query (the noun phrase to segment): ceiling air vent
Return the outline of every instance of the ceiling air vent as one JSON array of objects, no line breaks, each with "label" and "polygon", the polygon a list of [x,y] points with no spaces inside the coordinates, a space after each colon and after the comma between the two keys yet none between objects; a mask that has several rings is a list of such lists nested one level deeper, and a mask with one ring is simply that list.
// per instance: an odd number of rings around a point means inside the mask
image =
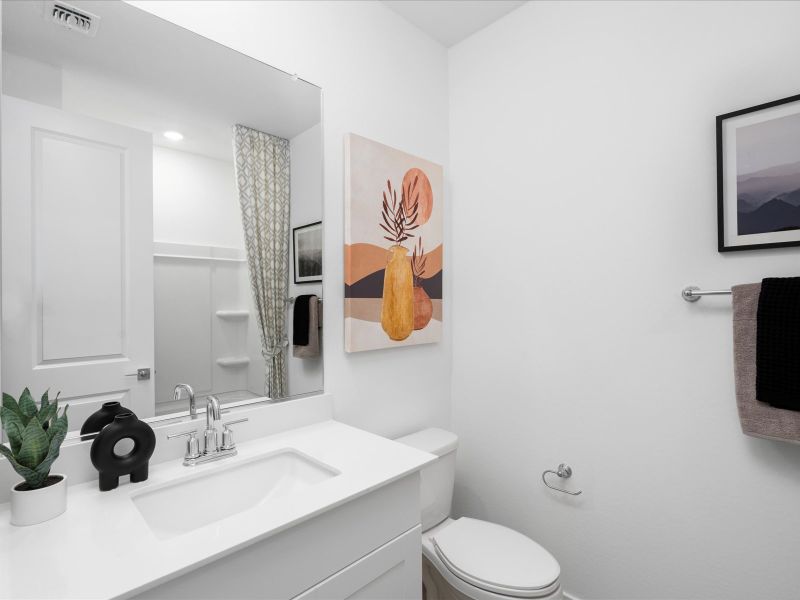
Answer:
[{"label": "ceiling air vent", "polygon": [[97,29],[99,25],[100,17],[81,9],[76,8],[64,2],[49,0],[44,1],[44,13],[45,19],[49,20],[56,24],[92,37],[96,35]]}]

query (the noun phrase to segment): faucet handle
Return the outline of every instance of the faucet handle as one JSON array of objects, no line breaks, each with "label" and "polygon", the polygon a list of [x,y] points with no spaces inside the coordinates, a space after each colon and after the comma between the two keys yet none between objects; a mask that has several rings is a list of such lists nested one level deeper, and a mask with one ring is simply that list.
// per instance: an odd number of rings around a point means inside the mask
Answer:
[{"label": "faucet handle", "polygon": [[172,439],[185,436],[193,436],[197,434],[197,430],[195,428],[194,430],[190,430],[167,435],[167,439]]},{"label": "faucet handle", "polygon": [[244,418],[222,423],[223,424],[222,445],[221,450],[231,450],[236,447],[235,443],[233,439],[233,432],[230,428],[231,424],[232,425],[249,421],[249,418]]},{"label": "faucet handle", "polygon": [[197,430],[191,430],[168,435],[166,439],[171,439],[186,436],[190,439],[187,440],[186,446],[185,459],[193,459],[200,456],[199,445],[198,439],[196,438]]}]

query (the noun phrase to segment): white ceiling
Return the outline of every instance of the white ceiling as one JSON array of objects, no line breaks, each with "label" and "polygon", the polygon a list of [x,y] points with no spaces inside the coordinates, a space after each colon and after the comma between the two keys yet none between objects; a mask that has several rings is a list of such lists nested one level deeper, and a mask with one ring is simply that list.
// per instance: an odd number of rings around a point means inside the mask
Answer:
[{"label": "white ceiling", "polygon": [[[232,161],[232,125],[239,123],[285,138],[291,138],[320,122],[320,89],[267,65],[125,3],[71,0],[70,4],[101,16],[96,38],[62,28],[45,19],[42,12],[43,2],[8,2],[3,5],[2,47],[4,51],[61,69],[63,84],[62,108],[97,118],[152,132],[155,143]],[[177,130],[185,136],[182,142],[169,142],[160,135],[166,130]]]},{"label": "white ceiling", "polygon": [[447,47],[454,45],[524,4],[526,0],[381,0],[384,4],[435,39]]}]

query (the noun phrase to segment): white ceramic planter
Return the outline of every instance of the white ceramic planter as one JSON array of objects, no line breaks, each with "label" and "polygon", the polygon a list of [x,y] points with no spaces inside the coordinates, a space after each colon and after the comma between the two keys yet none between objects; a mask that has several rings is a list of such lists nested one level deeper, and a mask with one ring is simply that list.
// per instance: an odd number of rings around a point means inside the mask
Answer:
[{"label": "white ceramic planter", "polygon": [[43,488],[34,490],[20,491],[16,489],[22,482],[14,486],[11,491],[11,524],[17,526],[25,526],[37,524],[54,518],[66,511],[67,493],[67,476],[51,472],[51,476],[59,476],[63,479],[57,483]]}]

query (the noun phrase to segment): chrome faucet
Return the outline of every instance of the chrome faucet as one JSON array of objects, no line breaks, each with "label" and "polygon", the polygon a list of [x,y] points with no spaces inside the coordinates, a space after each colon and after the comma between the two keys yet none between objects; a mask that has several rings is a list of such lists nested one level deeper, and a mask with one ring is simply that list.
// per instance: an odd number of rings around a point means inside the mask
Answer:
[{"label": "chrome faucet", "polygon": [[204,433],[205,446],[204,453],[206,455],[219,452],[219,447],[217,425],[221,418],[221,414],[219,401],[217,397],[213,395],[207,396],[206,413],[206,429]]},{"label": "chrome faucet", "polygon": [[194,391],[190,385],[182,383],[180,383],[175,386],[173,400],[176,402],[180,400],[182,391],[186,391],[189,401],[189,410],[191,419],[196,419],[197,413]]},{"label": "chrome faucet", "polygon": [[[177,437],[188,436],[186,451],[183,462],[184,466],[193,466],[237,455],[236,445],[233,439],[233,432],[230,428],[231,425],[248,421],[248,417],[223,423],[222,442],[220,446],[217,424],[221,422],[221,413],[219,398],[210,394],[207,398],[206,411],[206,426],[203,437],[203,451],[201,452],[196,429],[168,435],[169,440]],[[194,404],[192,394],[192,404]]]}]

